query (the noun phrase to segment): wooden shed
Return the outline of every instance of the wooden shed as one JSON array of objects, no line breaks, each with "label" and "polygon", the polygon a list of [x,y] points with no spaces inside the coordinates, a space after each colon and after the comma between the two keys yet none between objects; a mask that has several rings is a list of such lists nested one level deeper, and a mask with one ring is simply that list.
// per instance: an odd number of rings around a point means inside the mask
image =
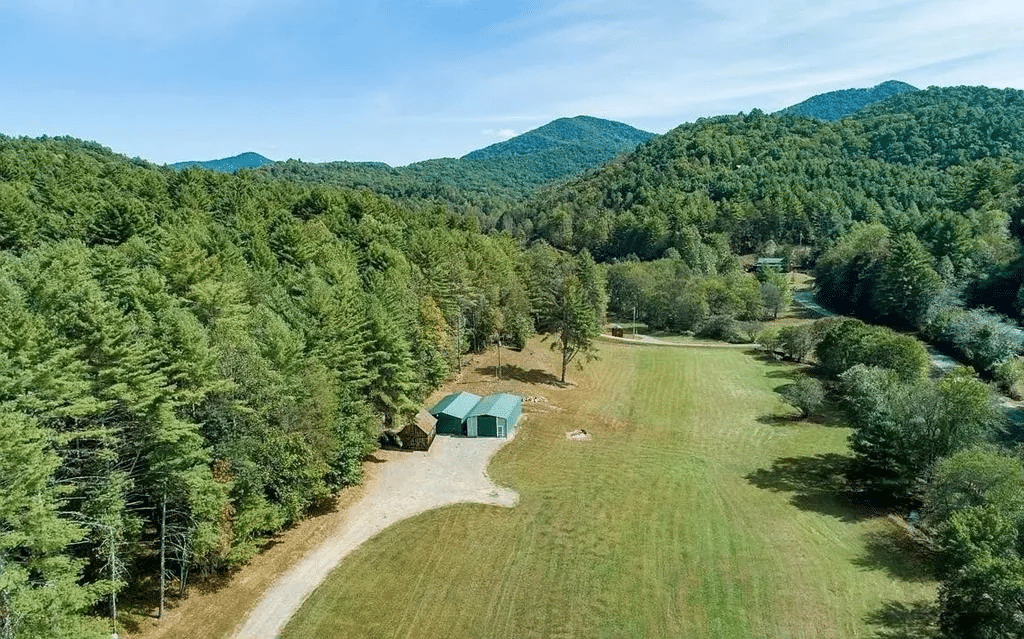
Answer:
[{"label": "wooden shed", "polygon": [[459,435],[466,435],[466,419],[470,413],[481,400],[480,396],[464,391],[447,395],[431,408],[429,412],[436,420],[436,433]]},{"label": "wooden shed", "polygon": [[467,437],[507,437],[515,430],[522,411],[522,398],[516,395],[507,393],[503,393],[488,396],[479,401],[466,418]]},{"label": "wooden shed", "polygon": [[436,421],[432,415],[421,409],[414,418],[410,420],[398,434],[404,450],[419,450],[424,451],[428,450],[436,434]]},{"label": "wooden shed", "polygon": [[611,324],[611,332],[614,337],[618,337],[620,338],[624,336],[624,330],[622,326],[618,324]]}]

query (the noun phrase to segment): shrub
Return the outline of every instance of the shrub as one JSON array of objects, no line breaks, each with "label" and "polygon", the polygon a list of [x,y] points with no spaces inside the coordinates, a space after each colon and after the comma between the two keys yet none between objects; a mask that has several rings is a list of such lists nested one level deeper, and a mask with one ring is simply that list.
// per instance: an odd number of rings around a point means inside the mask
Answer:
[{"label": "shrub", "polygon": [[887,328],[867,325],[858,320],[847,318],[827,318],[814,323],[821,337],[814,349],[824,371],[831,376],[836,377],[857,364],[864,364],[892,370],[903,380],[919,379],[925,376],[930,366],[930,360],[924,346],[915,338],[897,333]]},{"label": "shrub", "polygon": [[785,356],[797,362],[801,362],[814,350],[819,338],[818,332],[812,324],[784,326],[779,330],[778,335],[781,348]]},{"label": "shrub", "polygon": [[1004,361],[996,367],[995,374],[996,381],[1001,390],[1011,397],[1018,400],[1024,398],[1024,359],[1020,358],[1015,358]]},{"label": "shrub", "polygon": [[784,386],[779,392],[787,402],[801,411],[801,417],[806,418],[819,410],[824,402],[825,393],[822,385],[818,380],[808,376],[801,376],[796,382]]}]

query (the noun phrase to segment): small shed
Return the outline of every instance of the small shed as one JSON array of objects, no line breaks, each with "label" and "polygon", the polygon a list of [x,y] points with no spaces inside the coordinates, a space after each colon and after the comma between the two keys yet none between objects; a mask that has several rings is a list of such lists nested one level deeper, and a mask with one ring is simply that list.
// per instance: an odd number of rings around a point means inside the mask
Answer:
[{"label": "small shed", "polygon": [[467,431],[467,437],[495,437],[506,438],[514,431],[522,412],[522,398],[516,395],[507,393],[486,396],[473,408],[466,421]]},{"label": "small shed", "polygon": [[611,328],[611,332],[614,337],[618,337],[620,338],[624,336],[624,330],[622,326],[618,324],[612,324]]},{"label": "small shed", "polygon": [[428,450],[436,434],[436,422],[432,415],[421,409],[414,418],[410,420],[398,434],[404,450],[419,450],[424,451]]},{"label": "small shed", "polygon": [[436,433],[444,434],[467,435],[465,422],[470,413],[481,399],[478,395],[464,391],[447,395],[430,409],[429,413],[436,418]]}]

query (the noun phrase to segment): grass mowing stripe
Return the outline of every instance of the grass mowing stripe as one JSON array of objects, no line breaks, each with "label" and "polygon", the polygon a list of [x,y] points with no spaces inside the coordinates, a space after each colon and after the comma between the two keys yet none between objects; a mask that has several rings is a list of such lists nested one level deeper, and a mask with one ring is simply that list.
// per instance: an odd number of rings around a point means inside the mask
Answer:
[{"label": "grass mowing stripe", "polygon": [[[887,602],[909,603],[934,596],[934,584],[926,580],[902,580],[871,558],[865,542],[886,526],[827,493],[801,492],[794,474],[826,454],[845,454],[845,429],[761,419],[787,411],[773,390],[787,381],[788,370],[733,350],[633,347],[602,343],[602,358],[579,375],[575,389],[545,391],[555,409],[531,413],[518,437],[492,460],[490,475],[520,492],[520,505],[510,510],[463,504],[426,513],[391,528],[367,543],[337,569],[290,623],[283,636],[626,637],[760,638],[863,637],[874,633],[865,618]],[[563,434],[579,427],[593,433],[592,442],[570,442]],[[793,471],[775,462],[795,459]]]}]

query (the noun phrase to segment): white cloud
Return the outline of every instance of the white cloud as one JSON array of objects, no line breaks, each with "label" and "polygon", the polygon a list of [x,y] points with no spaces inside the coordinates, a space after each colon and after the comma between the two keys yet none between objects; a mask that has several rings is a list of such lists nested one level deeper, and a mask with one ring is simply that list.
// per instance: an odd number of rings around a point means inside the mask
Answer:
[{"label": "white cloud", "polygon": [[1024,35],[1018,5],[1001,0],[975,0],[968,5],[956,0],[829,0],[796,0],[664,2],[637,0],[627,5],[609,0],[568,0],[494,27],[494,47],[458,62],[438,74],[450,92],[466,92],[459,102],[468,116],[493,110],[497,104],[505,113],[521,111],[550,118],[581,113],[626,120],[660,120],[678,123],[700,116],[756,108],[774,110],[823,91],[870,85],[890,78],[925,86],[933,84],[987,83],[1002,86],[1020,83],[1018,68]]},{"label": "white cloud", "polygon": [[505,140],[514,137],[518,134],[514,129],[508,128],[503,128],[499,129],[486,129],[481,132],[484,136],[491,138],[496,138],[500,140]]}]

